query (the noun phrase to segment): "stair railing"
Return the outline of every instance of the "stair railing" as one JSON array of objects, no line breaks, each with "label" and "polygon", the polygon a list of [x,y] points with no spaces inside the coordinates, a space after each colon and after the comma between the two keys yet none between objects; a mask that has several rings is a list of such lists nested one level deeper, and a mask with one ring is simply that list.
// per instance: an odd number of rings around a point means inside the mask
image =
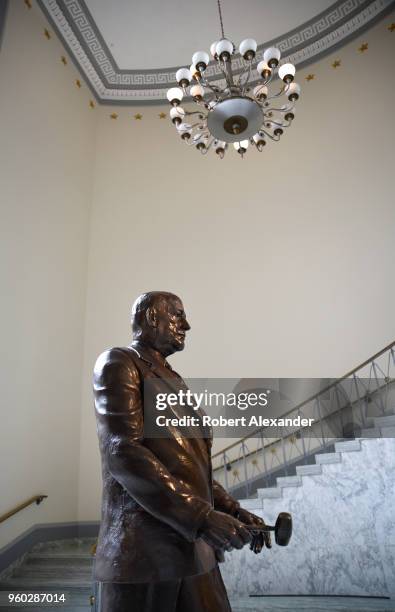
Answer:
[{"label": "stair railing", "polygon": [[[220,451],[212,455],[214,476],[227,490],[244,489],[245,497],[249,496],[254,480],[265,479],[265,486],[269,486],[271,475],[281,469],[285,475],[289,475],[289,466],[296,461],[306,463],[312,454],[325,451],[337,441],[352,437],[357,437],[358,432],[368,426],[370,417],[385,415],[390,401],[395,409],[395,341],[358,366],[317,393],[303,401],[281,417],[286,418],[299,416],[303,418],[314,418],[314,423],[311,428],[282,427],[277,436],[273,434],[273,428],[261,427]],[[264,434],[270,433],[270,439]]]},{"label": "stair railing", "polygon": [[25,508],[29,506],[34,503],[40,505],[44,499],[45,499],[49,496],[40,494],[41,495],[36,495],[28,499],[24,502],[15,507],[11,510],[0,516],[0,523],[5,521]]}]

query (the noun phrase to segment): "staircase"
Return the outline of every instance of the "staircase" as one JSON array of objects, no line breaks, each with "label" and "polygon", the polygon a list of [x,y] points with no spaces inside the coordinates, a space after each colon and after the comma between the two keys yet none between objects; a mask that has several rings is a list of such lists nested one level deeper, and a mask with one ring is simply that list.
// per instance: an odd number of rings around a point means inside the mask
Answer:
[{"label": "staircase", "polygon": [[381,417],[374,418],[374,426],[361,431],[361,437],[357,439],[347,440],[336,442],[333,447],[333,452],[323,453],[317,453],[314,458],[314,463],[296,466],[296,474],[291,476],[281,477],[276,477],[276,485],[272,487],[258,488],[256,496],[239,500],[242,507],[252,510],[261,510],[265,499],[277,499],[283,497],[283,490],[288,487],[300,487],[303,483],[302,476],[316,476],[323,473],[323,466],[342,462],[342,454],[361,450],[361,444],[362,440],[376,439],[383,437],[388,438],[395,438],[395,413]]},{"label": "staircase", "polygon": [[[365,437],[380,437],[379,428],[375,430],[377,418],[388,418],[390,423],[395,411],[395,343],[393,343],[338,380],[330,383],[325,389],[306,399],[283,416],[289,417],[314,418],[314,424],[308,428],[280,427],[277,431],[269,428],[261,428],[213,455],[213,474],[215,479],[237,499],[275,494],[272,490],[285,485],[298,486],[301,475],[319,473],[319,466],[327,462],[336,461],[337,444],[350,442],[351,449],[353,440]],[[243,391],[249,390],[244,386]]]},{"label": "staircase", "polygon": [[[0,591],[54,593],[66,595],[66,601],[64,605],[57,604],[44,606],[41,608],[53,612],[61,610],[68,612],[87,612],[92,610],[90,600],[92,593],[92,548],[96,540],[92,538],[74,539],[43,543],[35,546],[30,552],[25,555],[21,563],[7,571],[7,576],[3,574],[0,584]],[[26,604],[20,607],[27,612],[41,610],[40,606],[30,606]],[[3,609],[15,610],[15,607]]]}]

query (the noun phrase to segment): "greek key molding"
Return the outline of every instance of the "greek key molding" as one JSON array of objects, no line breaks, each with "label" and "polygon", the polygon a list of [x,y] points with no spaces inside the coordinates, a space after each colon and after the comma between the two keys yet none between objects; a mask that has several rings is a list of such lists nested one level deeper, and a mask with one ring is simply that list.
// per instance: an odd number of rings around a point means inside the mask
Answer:
[{"label": "greek key molding", "polygon": [[[166,92],[169,87],[175,85],[175,74],[179,66],[170,68],[147,70],[122,70],[118,67],[97,26],[84,0],[38,0],[39,5],[63,41],[72,58],[100,103],[115,104],[128,104],[161,103],[166,100]],[[291,62],[299,67],[318,60],[322,55],[332,52],[362,31],[366,29],[395,6],[395,0],[339,0],[313,19],[282,36],[262,44],[258,44],[257,62],[262,59],[263,50],[269,46],[276,46],[281,50],[283,59]],[[222,83],[220,72],[215,64],[210,64],[207,69],[205,75],[211,82]],[[242,70],[243,64],[241,57],[236,55],[233,63],[235,75]],[[256,71],[254,77],[258,79]]]}]

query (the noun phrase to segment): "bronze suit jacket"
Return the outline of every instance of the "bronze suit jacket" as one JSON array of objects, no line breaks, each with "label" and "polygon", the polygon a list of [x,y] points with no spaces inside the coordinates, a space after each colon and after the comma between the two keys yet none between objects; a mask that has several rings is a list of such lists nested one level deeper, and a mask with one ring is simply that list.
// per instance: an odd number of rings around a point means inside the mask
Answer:
[{"label": "bronze suit jacket", "polygon": [[137,347],[114,348],[103,353],[97,360],[94,371],[94,398],[102,466],[103,493],[102,498],[102,516],[95,561],[95,579],[104,582],[120,582],[129,583],[173,580],[210,571],[216,564],[215,551],[199,537],[199,530],[207,514],[213,506],[218,510],[232,514],[240,505],[217,483],[212,481],[211,456],[211,439],[181,437],[174,427],[166,432],[167,438],[143,438],[143,421],[144,381],[147,377],[161,379],[172,376],[185,384],[176,373]]}]

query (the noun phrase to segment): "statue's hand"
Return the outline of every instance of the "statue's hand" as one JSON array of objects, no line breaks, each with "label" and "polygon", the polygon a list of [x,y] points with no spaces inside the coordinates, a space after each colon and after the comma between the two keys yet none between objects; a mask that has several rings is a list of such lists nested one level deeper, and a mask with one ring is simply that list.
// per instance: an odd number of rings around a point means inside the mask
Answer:
[{"label": "statue's hand", "polygon": [[[260,553],[265,545],[268,549],[272,547],[271,538],[270,532],[252,532],[253,537],[250,544],[250,548],[256,554]],[[242,508],[238,508],[235,514],[236,518],[245,524],[252,526],[256,525],[258,527],[262,527],[266,525],[263,519],[246,510]]]},{"label": "statue's hand", "polygon": [[227,514],[215,510],[211,510],[206,517],[204,522],[200,530],[200,536],[211,546],[216,549],[222,549],[230,551],[234,548],[241,549],[246,544],[252,542],[252,536],[245,527],[242,522]]}]

